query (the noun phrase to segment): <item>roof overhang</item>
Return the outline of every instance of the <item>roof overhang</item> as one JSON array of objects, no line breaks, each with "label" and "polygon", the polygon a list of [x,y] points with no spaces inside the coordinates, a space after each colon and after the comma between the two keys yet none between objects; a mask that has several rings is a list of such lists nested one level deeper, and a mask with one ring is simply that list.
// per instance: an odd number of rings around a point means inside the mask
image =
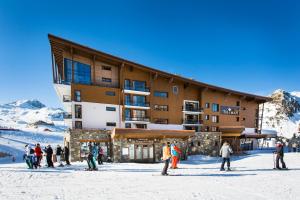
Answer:
[{"label": "roof overhang", "polygon": [[81,53],[95,59],[102,58],[115,64],[120,65],[125,65],[133,66],[140,69],[148,71],[154,75],[159,75],[168,78],[173,81],[175,79],[185,82],[188,84],[192,84],[201,88],[204,90],[210,89],[211,90],[216,90],[221,91],[227,94],[234,94],[246,99],[250,101],[255,101],[261,103],[267,102],[272,100],[272,98],[241,92],[220,87],[197,81],[193,79],[186,78],[178,75],[172,74],[159,70],[139,64],[125,59],[108,54],[83,45],[49,34],[48,35],[49,39],[53,53],[57,55],[56,57],[59,57],[59,62],[61,66],[63,61],[62,62],[61,52],[67,49],[76,50]]},{"label": "roof overhang", "polygon": [[123,138],[142,139],[155,139],[174,138],[186,139],[196,134],[194,130],[163,130],[141,129],[137,129],[129,128],[131,129],[121,128],[114,128],[112,131],[111,137],[114,139]]}]

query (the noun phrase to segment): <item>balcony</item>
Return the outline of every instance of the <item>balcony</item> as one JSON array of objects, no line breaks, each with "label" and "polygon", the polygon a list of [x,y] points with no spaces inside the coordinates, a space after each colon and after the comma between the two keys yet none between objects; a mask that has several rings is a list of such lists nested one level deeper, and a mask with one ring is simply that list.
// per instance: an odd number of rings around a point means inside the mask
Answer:
[{"label": "balcony", "polygon": [[183,120],[183,123],[181,124],[188,126],[200,126],[204,123],[203,122],[202,120]]},{"label": "balcony", "polygon": [[72,119],[72,114],[70,113],[64,113],[63,116],[64,119]]},{"label": "balcony", "polygon": [[125,117],[125,122],[138,123],[150,123],[150,119],[147,117]]},{"label": "balcony", "polygon": [[146,95],[150,95],[150,89],[146,87],[139,87],[125,86],[123,92],[126,93],[131,94]]},{"label": "balcony", "polygon": [[188,114],[203,114],[203,108],[196,107],[184,106],[182,107],[182,111]]},{"label": "balcony", "polygon": [[141,109],[150,109],[150,103],[148,102],[125,102],[125,108]]}]

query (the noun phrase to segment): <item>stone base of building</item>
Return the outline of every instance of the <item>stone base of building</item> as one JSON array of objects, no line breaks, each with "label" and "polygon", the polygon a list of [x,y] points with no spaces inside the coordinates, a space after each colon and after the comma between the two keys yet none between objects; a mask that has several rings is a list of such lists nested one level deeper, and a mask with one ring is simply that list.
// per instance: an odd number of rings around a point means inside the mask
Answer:
[{"label": "stone base of building", "polygon": [[218,156],[221,145],[221,132],[196,132],[194,137],[189,138],[189,152],[188,150],[189,155],[196,155],[198,154],[212,156]]}]

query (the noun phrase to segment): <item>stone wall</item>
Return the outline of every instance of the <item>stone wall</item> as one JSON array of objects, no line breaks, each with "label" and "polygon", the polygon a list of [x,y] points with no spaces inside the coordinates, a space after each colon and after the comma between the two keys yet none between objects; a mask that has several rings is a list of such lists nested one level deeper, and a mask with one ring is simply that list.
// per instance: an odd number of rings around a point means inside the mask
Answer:
[{"label": "stone wall", "polygon": [[82,161],[82,157],[81,159],[80,154],[81,141],[88,140],[94,141],[103,140],[109,140],[110,142],[110,136],[111,132],[106,130],[89,130],[73,129],[75,130],[70,130],[69,132],[65,137],[65,143],[66,145],[69,141],[70,154],[70,158],[72,162],[77,161]]},{"label": "stone wall", "polygon": [[194,136],[189,139],[189,155],[194,155],[198,154],[205,155],[214,156],[218,156],[221,143],[221,132],[196,132]]}]

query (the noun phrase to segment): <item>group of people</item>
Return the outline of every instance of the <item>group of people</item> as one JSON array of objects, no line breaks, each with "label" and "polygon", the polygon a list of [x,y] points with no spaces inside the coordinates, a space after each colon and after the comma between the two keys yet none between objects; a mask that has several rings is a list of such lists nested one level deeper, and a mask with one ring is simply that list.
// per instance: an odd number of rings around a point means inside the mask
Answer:
[{"label": "group of people", "polygon": [[64,166],[62,162],[62,157],[64,154],[64,159],[66,163],[66,165],[70,165],[69,158],[69,149],[66,145],[63,150],[59,144],[56,148],[54,152],[50,144],[43,149],[43,151],[39,143],[37,143],[33,148],[28,144],[25,145],[25,150],[23,158],[24,159],[29,169],[36,169],[41,167],[41,162],[44,156],[46,157],[46,161],[47,165],[45,166],[54,168],[54,164],[53,160],[55,157],[58,163],[59,163],[58,167],[62,167]]},{"label": "group of people", "polygon": [[97,170],[96,163],[97,160],[98,164],[98,165],[102,165],[103,163],[104,152],[102,147],[98,144],[94,144],[94,145],[90,142],[88,145],[89,151],[87,157],[88,170]]},{"label": "group of people", "polygon": [[[167,171],[169,167],[170,159],[172,163],[172,164],[170,168],[173,169],[177,169],[177,164],[179,160],[181,153],[180,149],[178,147],[175,142],[171,144],[169,143],[171,142],[168,142],[164,145],[163,150],[163,155],[162,160],[163,160],[165,164],[163,169],[161,173],[163,176],[168,175]],[[230,164],[230,158],[233,153],[233,151],[230,145],[227,141],[224,141],[224,142],[221,148],[220,147],[219,155],[222,159],[221,168],[220,166],[220,171],[225,171],[225,162],[227,165],[227,171],[231,171]],[[274,159],[274,169],[282,170],[283,169],[287,169],[286,165],[283,159],[284,155],[284,145],[279,141],[278,140],[276,147],[276,151],[273,152],[276,157],[276,159]],[[281,162],[281,168],[279,162]]]}]

